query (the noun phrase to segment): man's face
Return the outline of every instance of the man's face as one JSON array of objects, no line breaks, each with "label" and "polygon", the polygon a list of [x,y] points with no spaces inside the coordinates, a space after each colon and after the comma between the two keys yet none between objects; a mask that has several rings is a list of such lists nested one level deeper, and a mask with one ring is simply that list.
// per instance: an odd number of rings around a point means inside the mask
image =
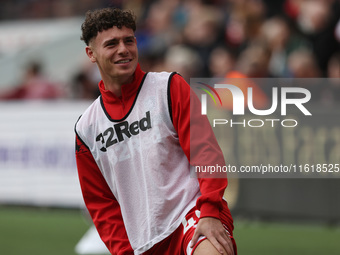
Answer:
[{"label": "man's face", "polygon": [[138,62],[138,54],[136,38],[135,38],[133,30],[124,26],[120,29],[115,26],[107,30],[98,33],[96,37],[90,41],[90,45],[86,48],[86,52],[92,62],[97,64],[101,73],[103,80],[112,81],[116,81],[123,83],[131,82]]}]

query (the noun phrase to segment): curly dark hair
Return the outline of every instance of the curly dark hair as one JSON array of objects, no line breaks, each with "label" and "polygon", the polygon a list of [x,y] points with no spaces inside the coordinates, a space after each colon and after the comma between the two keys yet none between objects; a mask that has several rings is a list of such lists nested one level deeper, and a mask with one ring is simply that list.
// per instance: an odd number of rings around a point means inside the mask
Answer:
[{"label": "curly dark hair", "polygon": [[132,12],[115,8],[105,8],[92,11],[87,11],[86,14],[85,20],[81,27],[82,33],[81,39],[88,45],[92,38],[96,37],[98,33],[111,28],[115,26],[120,29],[124,26],[133,30],[134,32],[136,29],[136,19]]}]

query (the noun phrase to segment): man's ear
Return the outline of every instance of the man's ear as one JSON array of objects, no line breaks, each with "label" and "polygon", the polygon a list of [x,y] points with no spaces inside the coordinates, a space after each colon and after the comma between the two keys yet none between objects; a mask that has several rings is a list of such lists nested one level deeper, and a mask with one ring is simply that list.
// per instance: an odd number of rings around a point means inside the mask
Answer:
[{"label": "man's ear", "polygon": [[94,55],[94,51],[93,51],[91,46],[86,46],[85,49],[87,55],[92,63],[95,63],[96,61],[96,57]]}]

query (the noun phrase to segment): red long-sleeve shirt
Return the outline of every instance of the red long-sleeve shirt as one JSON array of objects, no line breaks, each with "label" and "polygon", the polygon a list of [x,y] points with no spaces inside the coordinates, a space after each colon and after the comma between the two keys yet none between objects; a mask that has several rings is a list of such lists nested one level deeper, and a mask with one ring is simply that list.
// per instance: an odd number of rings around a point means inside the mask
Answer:
[{"label": "red long-sleeve shirt", "polygon": [[[78,137],[76,137],[76,158],[80,183],[85,203],[96,227],[102,239],[112,254],[133,254],[124,226],[119,204],[110,189],[99,169],[91,153]],[[201,115],[199,111],[194,111],[190,112],[193,102],[198,104],[198,101],[192,100],[190,87],[180,75],[175,74],[172,78],[169,89],[169,105],[171,117],[174,127],[178,134],[179,141],[184,153],[192,165],[224,165],[223,156],[215,138],[209,123],[205,117]],[[136,94],[145,74],[138,65],[135,74],[133,82],[122,86],[122,97],[117,97],[111,92],[106,90],[102,81],[99,84],[99,86],[105,108],[112,119],[122,119],[130,110],[135,100]],[[227,179],[199,178],[200,189],[202,194],[198,199],[196,204],[201,213],[201,217],[212,217],[219,218],[219,212],[222,207],[222,199],[224,191],[227,185]],[[191,148],[195,148],[195,152],[190,154]]]}]

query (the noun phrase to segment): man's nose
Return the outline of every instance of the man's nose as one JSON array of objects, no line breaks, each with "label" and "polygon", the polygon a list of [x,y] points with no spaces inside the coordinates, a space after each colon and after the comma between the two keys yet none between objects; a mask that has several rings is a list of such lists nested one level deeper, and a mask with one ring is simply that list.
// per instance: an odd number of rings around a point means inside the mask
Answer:
[{"label": "man's nose", "polygon": [[122,40],[120,43],[119,41],[118,49],[118,53],[121,54],[127,54],[128,52],[128,50],[124,42]]}]

